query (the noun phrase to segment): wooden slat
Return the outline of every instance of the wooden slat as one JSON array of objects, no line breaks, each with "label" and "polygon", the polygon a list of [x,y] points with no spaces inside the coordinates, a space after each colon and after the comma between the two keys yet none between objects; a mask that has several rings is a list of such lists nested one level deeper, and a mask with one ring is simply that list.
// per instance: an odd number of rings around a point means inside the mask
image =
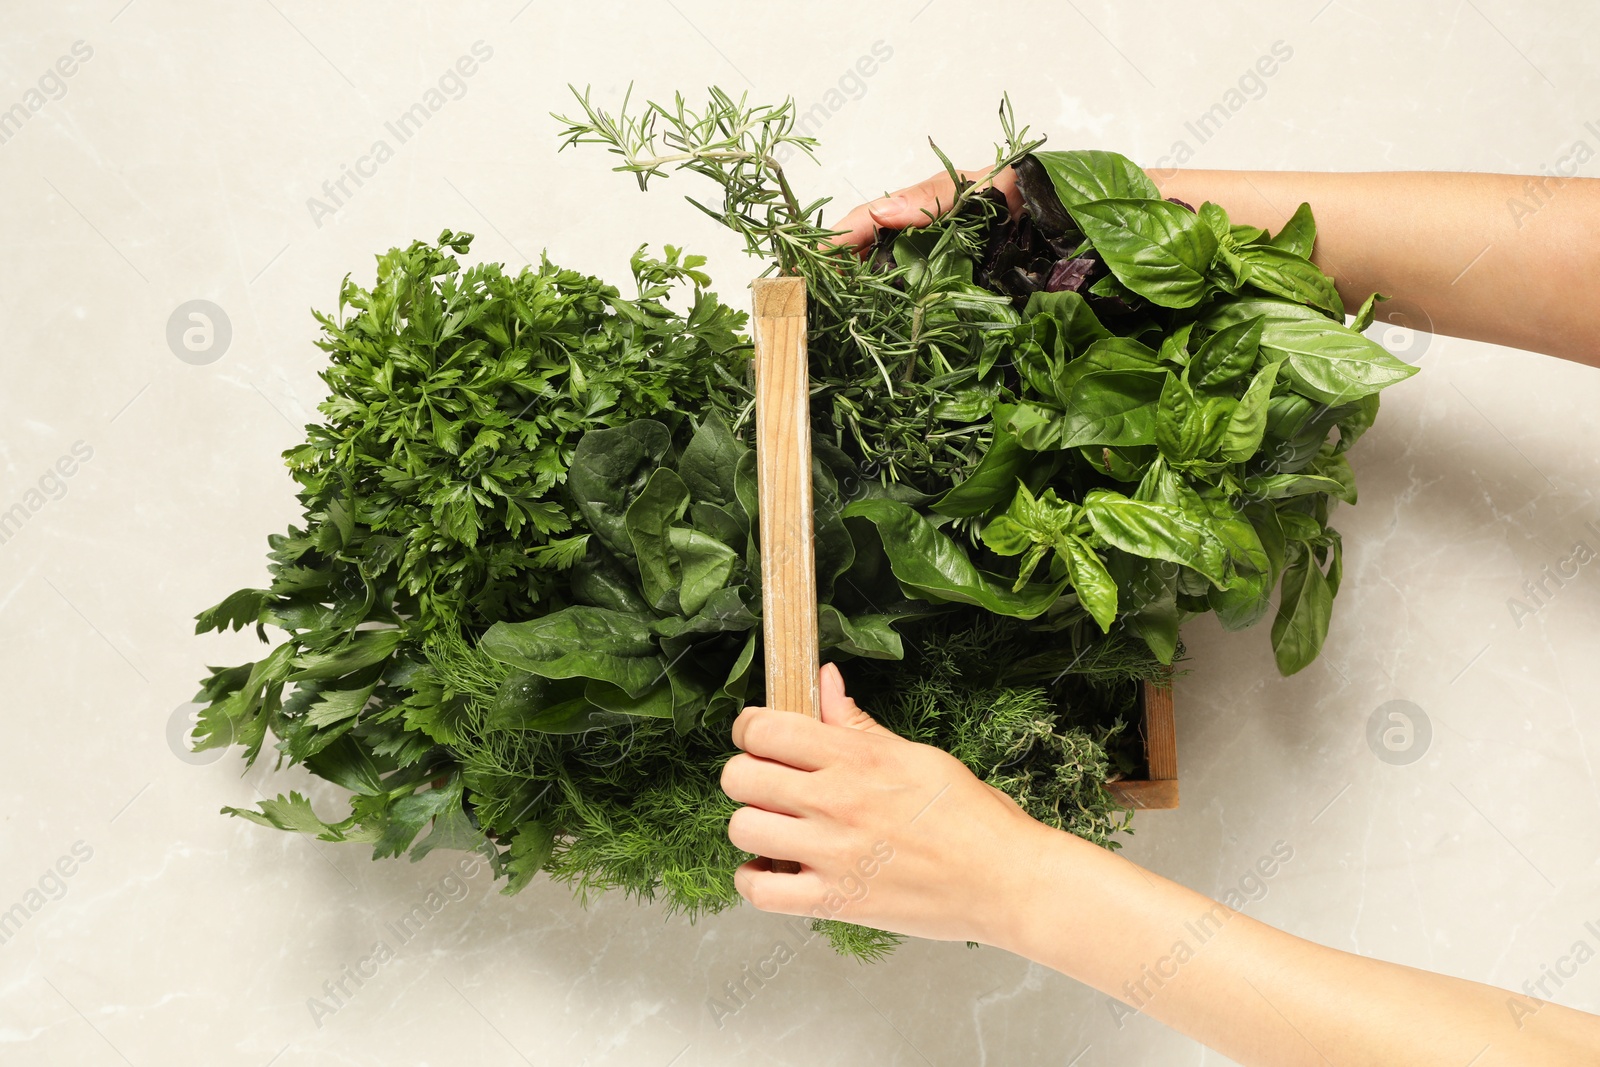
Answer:
[{"label": "wooden slat", "polygon": [[1143,686],[1146,747],[1150,780],[1175,780],[1178,776],[1178,764],[1173,699],[1171,685],[1145,682]]},{"label": "wooden slat", "polygon": [[792,277],[757,279],[753,284],[759,527],[763,590],[763,626],[768,706],[819,717],[817,609],[813,529],[809,389],[806,356],[806,297],[804,280]]},{"label": "wooden slat", "polygon": [[1107,787],[1122,803],[1137,809],[1175,809],[1179,807],[1178,767],[1173,699],[1171,685],[1145,682],[1142,688],[1143,722],[1142,729],[1149,774],[1148,779],[1127,779],[1109,783]]},{"label": "wooden slat", "polygon": [[[759,532],[767,706],[820,718],[818,634],[806,331],[806,293],[803,278],[784,277],[756,280],[753,284]],[[800,865],[787,859],[771,858],[772,870],[798,874]]]},{"label": "wooden slat", "polygon": [[1175,809],[1179,807],[1178,783],[1176,779],[1162,780],[1126,780],[1108,783],[1107,788],[1121,802],[1129,807],[1137,809]]}]

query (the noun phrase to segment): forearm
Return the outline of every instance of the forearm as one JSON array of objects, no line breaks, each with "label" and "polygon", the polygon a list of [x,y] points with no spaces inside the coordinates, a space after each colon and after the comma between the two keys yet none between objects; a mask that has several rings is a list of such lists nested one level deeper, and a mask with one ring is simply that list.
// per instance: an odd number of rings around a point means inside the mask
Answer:
[{"label": "forearm", "polygon": [[1550,1065],[1592,1063],[1600,1043],[1600,1018],[1489,987],[1326,948],[1269,927],[1069,835],[1045,830],[1035,850],[1040,862],[1002,903],[992,943],[1062,972],[1124,1002],[1118,1017],[1141,1011],[1247,1065],[1351,1064]]},{"label": "forearm", "polygon": [[[1421,310],[1436,332],[1542,352],[1600,366],[1600,332],[1592,312],[1600,303],[1600,179],[1434,172],[1334,173],[1169,170],[1150,173],[1163,194],[1197,205],[1208,199],[1227,209],[1232,221],[1277,231],[1303,201],[1311,204],[1319,228],[1313,260],[1336,280],[1341,296],[1352,311],[1372,291],[1398,298],[1388,313],[1404,311],[1402,300]],[[1378,304],[1378,319],[1385,319],[1384,304]]]}]

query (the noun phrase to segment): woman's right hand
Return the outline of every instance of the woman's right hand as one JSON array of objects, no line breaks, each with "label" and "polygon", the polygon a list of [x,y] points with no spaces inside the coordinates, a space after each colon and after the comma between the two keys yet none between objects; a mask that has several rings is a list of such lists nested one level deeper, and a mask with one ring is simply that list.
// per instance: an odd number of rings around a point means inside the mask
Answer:
[{"label": "woman's right hand", "polygon": [[[841,218],[833,227],[846,232],[834,238],[835,243],[848,244],[860,250],[870,246],[879,228],[905,229],[923,226],[949,209],[955,198],[955,186],[948,171],[941,171],[925,180],[854,208]],[[1008,167],[995,174],[990,184],[1004,195],[1012,215],[1016,216],[1022,209],[1021,195],[1017,189],[1015,172]],[[957,171],[964,180],[979,182],[987,176],[990,168]]]}]

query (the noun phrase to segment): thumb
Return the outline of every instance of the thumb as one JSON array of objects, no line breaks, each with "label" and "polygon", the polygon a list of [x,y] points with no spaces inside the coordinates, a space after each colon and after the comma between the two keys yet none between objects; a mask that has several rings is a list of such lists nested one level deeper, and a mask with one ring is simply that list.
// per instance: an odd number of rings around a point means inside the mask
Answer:
[{"label": "thumb", "polygon": [[828,663],[821,668],[819,679],[821,719],[824,723],[887,736],[898,736],[892,731],[880,725],[857,705],[855,701],[846,694],[844,680],[836,664]]}]

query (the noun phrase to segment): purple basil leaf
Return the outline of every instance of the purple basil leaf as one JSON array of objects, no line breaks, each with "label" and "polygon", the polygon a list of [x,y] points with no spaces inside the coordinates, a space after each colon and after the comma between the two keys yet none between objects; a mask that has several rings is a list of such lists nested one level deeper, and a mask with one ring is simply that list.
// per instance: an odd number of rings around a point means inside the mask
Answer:
[{"label": "purple basil leaf", "polygon": [[1088,257],[1057,260],[1052,268],[1045,283],[1044,290],[1048,292],[1068,291],[1077,292],[1085,285],[1095,265],[1095,261]]}]

